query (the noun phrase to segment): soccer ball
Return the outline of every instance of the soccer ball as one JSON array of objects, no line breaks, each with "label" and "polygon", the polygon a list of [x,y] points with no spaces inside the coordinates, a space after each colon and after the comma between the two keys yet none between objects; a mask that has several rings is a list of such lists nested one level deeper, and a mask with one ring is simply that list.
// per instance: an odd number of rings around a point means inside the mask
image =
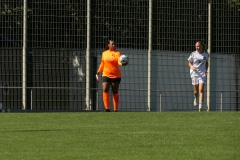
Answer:
[{"label": "soccer ball", "polygon": [[121,55],[120,57],[120,61],[123,65],[127,65],[129,63],[129,59],[127,55]]}]

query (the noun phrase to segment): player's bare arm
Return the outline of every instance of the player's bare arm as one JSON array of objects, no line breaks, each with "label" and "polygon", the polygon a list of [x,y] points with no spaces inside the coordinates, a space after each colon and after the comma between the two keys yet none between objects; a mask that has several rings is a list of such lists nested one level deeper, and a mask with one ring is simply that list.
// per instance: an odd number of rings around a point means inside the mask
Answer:
[{"label": "player's bare arm", "polygon": [[189,67],[193,70],[196,70],[196,68],[194,67],[192,62],[188,62]]}]

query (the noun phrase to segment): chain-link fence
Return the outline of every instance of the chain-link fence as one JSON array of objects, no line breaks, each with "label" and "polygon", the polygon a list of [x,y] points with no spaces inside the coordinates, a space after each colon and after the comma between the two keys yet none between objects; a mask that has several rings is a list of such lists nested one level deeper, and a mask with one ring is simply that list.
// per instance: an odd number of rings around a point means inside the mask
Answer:
[{"label": "chain-link fence", "polygon": [[[44,0],[25,3],[25,0],[1,0],[0,53],[1,65],[0,74],[0,83],[4,86],[2,92],[2,107],[17,111],[24,109],[36,111],[60,111],[103,110],[101,84],[95,82],[95,74],[100,62],[101,54],[108,40],[114,39],[119,50],[130,57],[130,65],[121,69],[123,77],[120,87],[120,111],[145,111],[150,110],[155,111],[178,110],[197,110],[193,106],[193,95],[187,62],[187,58],[194,49],[195,41],[200,40],[207,44],[211,58],[210,86],[205,88],[205,104],[208,100],[211,110],[238,110],[239,100],[240,10],[240,2],[236,0],[204,0],[200,2],[196,0],[185,0],[181,1],[171,0],[160,1],[156,0],[130,0],[126,1],[118,0],[91,0],[90,5],[88,1],[58,0]],[[150,70],[147,61],[151,58]],[[88,64],[86,60],[88,56],[90,60]],[[150,71],[152,76],[147,76]]]}]

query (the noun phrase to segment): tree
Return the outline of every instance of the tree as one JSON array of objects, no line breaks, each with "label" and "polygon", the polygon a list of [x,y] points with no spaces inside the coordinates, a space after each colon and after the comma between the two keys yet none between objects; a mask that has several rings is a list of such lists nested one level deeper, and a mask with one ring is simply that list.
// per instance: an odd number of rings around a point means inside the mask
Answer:
[{"label": "tree", "polygon": [[228,2],[231,7],[236,7],[240,12],[240,0],[228,0]]}]

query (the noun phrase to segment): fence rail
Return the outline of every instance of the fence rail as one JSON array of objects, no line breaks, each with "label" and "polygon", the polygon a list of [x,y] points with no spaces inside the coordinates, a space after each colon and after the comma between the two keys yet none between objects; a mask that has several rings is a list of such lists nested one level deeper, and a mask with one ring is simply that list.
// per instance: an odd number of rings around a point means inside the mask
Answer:
[{"label": "fence rail", "polygon": [[[151,92],[157,92],[155,99],[156,99],[154,107],[152,110],[155,111],[194,111],[199,108],[193,106],[193,99],[192,90],[151,90]],[[235,100],[239,98],[238,96],[232,97],[230,93],[238,93],[240,90],[211,90],[211,92],[216,92],[217,94],[215,98],[214,107],[216,111],[238,111],[240,103]],[[66,107],[65,108],[58,106],[54,106],[56,107],[51,106],[52,102],[50,100],[48,106],[32,105],[39,103],[46,103],[46,100],[33,99],[32,91],[31,93],[31,99],[28,100],[31,106],[27,111],[84,111],[83,107],[74,107],[76,108]],[[128,101],[126,96],[122,95],[123,99],[120,103],[119,111],[147,111],[147,102],[145,96],[138,96],[140,97],[139,101],[134,98],[129,100]],[[1,95],[2,99],[1,103],[4,110],[21,111],[20,107],[13,106],[13,104],[19,102],[19,100],[12,100],[8,97],[14,96],[14,93],[8,93],[5,87],[1,87],[2,89]],[[90,89],[92,90],[96,90],[96,97],[95,101],[91,101],[91,111],[104,111],[104,108],[102,98],[98,92],[101,92],[101,88]],[[120,88],[120,93],[125,93],[126,95],[130,95],[137,92],[141,95],[147,94],[148,89],[134,89]],[[35,87],[33,88],[26,88],[32,90],[36,89],[55,90],[85,90],[85,88],[73,88],[51,87]],[[63,99],[59,98],[55,100],[55,103],[64,103],[68,106],[73,102],[68,99]],[[46,96],[62,96],[62,94],[58,94],[53,93]],[[179,100],[178,97],[179,93],[185,93],[187,96],[181,96]],[[205,102],[204,107],[207,112],[211,106],[207,106]],[[21,87],[8,87],[9,90],[19,88]],[[82,101],[77,100],[73,103],[81,103]],[[177,94],[174,97],[172,93]],[[69,96],[67,93],[65,96]],[[232,98],[234,100],[228,100]],[[207,96],[205,94],[205,99]]]}]

